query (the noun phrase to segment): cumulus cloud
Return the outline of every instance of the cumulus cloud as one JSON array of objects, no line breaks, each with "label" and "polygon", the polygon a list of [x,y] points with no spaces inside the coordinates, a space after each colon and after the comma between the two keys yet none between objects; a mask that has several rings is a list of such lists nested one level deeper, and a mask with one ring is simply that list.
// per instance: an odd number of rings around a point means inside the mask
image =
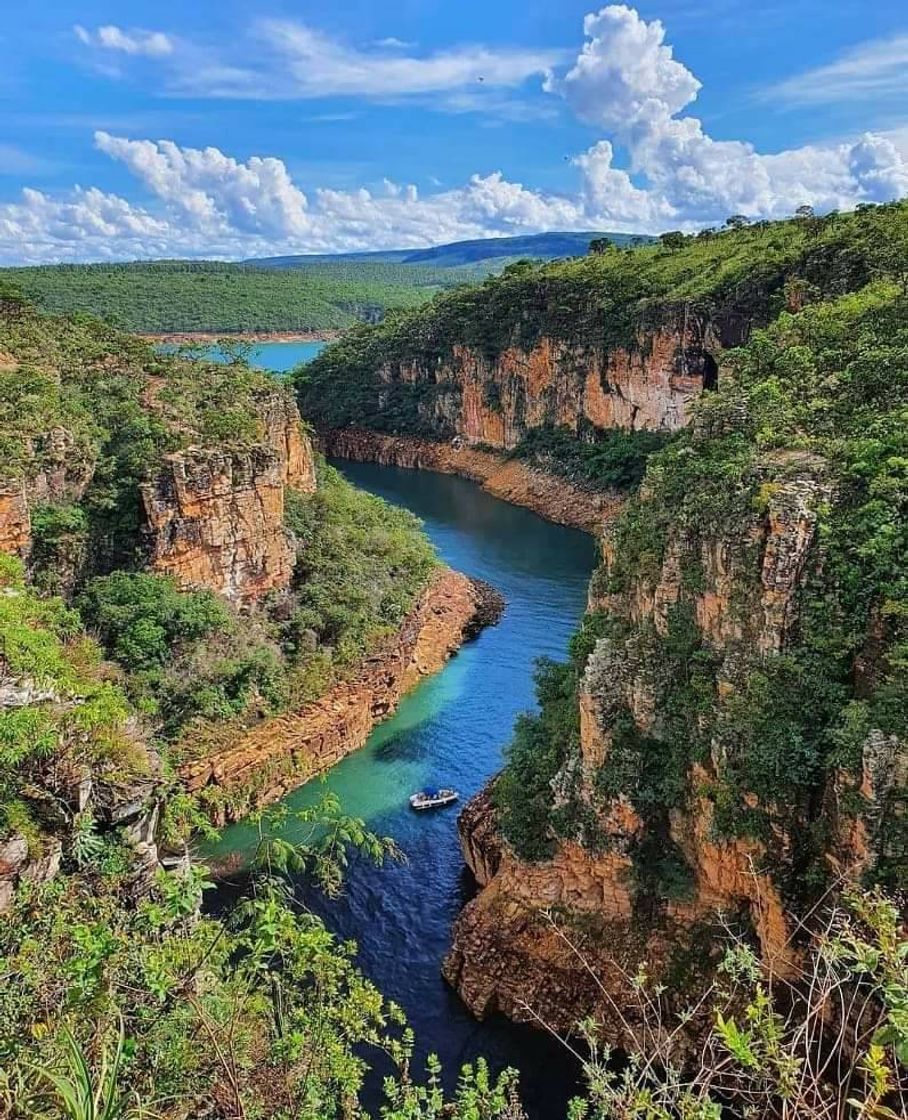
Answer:
[{"label": "cumulus cloud", "polygon": [[315,189],[310,199],[294,183],[281,159],[253,157],[244,164],[215,149],[182,148],[170,141],[133,140],[101,132],[96,135],[97,148],[127,166],[154,199],[148,206],[137,206],[120,197],[97,191],[75,191],[69,199],[57,199],[26,189],[18,203],[0,205],[0,260],[10,262],[125,257],[195,256],[230,257],[275,253],[345,251],[387,247],[419,247],[442,241],[553,228],[583,229],[587,215],[582,200],[538,193],[499,174],[475,175],[462,187],[422,196],[415,185],[386,181],[380,191]]},{"label": "cumulus cloud", "polygon": [[[584,19],[586,42],[572,67],[562,76],[549,77],[545,88],[565,99],[579,117],[606,130],[628,153],[631,172],[645,183],[656,214],[673,217],[679,222],[720,220],[733,211],[756,217],[780,217],[804,203],[823,209],[847,207],[858,201],[880,201],[908,192],[908,169],[889,140],[867,136],[855,142],[826,147],[805,147],[769,155],[757,153],[749,143],[737,140],[717,140],[707,135],[699,118],[680,114],[696,97],[702,83],[675,57],[659,20],[647,22],[627,5],[611,5]],[[630,181],[623,183],[611,175],[609,192],[624,205],[632,198]],[[583,163],[603,167],[594,147]]]},{"label": "cumulus cloud", "polygon": [[293,182],[283,162],[275,158],[252,157],[247,163],[241,163],[212,147],[203,150],[180,147],[171,141],[128,140],[100,131],[95,134],[95,142],[98,149],[126,166],[153,194],[201,226],[219,221],[237,232],[276,237],[301,236],[309,230],[308,203],[306,196]]},{"label": "cumulus cloud", "polygon": [[125,31],[114,25],[105,25],[91,31],[77,24],[73,29],[76,36],[84,45],[95,48],[122,52],[133,56],[162,57],[172,54],[174,50],[173,40],[163,32],[137,29]]},{"label": "cumulus cloud", "polygon": [[[255,155],[244,162],[216,148],[188,148],[169,140],[134,139],[98,131],[96,148],[128,168],[149,198],[143,205],[97,190],[75,190],[63,199],[27,189],[15,203],[0,204],[0,260],[12,262],[111,257],[199,256],[224,257],[420,246],[451,240],[555,229],[604,229],[645,232],[675,228],[692,229],[739,212],[755,217],[783,217],[805,203],[824,210],[908,195],[908,142],[899,131],[766,154],[742,140],[711,138],[698,118],[685,112],[695,100],[701,83],[675,56],[660,21],[646,21],[626,5],[611,5],[585,18],[585,41],[574,60],[545,78],[544,89],[606,135],[572,161],[579,180],[573,194],[546,193],[508,179],[501,171],[473,176],[461,187],[421,194],[414,185],[386,181],[380,190],[338,191],[296,184],[281,158]],[[417,60],[342,46],[296,24],[272,24],[262,31],[297,63],[286,68],[294,97],[357,91],[366,97],[450,90],[481,75],[501,89],[545,68],[545,52],[448,51]],[[247,69],[212,63],[226,87],[258,80]]]}]

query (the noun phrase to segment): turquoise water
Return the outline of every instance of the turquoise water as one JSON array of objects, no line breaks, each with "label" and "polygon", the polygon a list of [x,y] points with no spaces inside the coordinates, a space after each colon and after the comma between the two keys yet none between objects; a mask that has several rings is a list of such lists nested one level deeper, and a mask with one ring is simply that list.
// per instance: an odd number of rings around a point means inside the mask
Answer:
[{"label": "turquoise water", "polygon": [[[288,372],[300,364],[310,361],[318,355],[327,344],[319,341],[310,342],[264,342],[252,344],[249,361],[253,365],[273,372],[282,373]],[[216,361],[224,361],[225,357],[218,346],[214,345],[203,350],[204,356]]]},{"label": "turquoise water", "polygon": [[[416,1032],[419,1063],[429,1051],[439,1054],[452,1084],[460,1065],[484,1053],[495,1068],[518,1066],[532,1116],[545,1120],[563,1115],[563,1103],[576,1084],[576,1070],[561,1047],[541,1033],[517,1026],[498,1016],[478,1024],[439,975],[455,917],[475,888],[463,865],[456,832],[456,810],[416,815],[407,807],[407,795],[427,784],[455,786],[465,802],[498,769],[517,714],[533,706],[532,665],[539,655],[564,658],[569,637],[583,612],[588,580],[595,561],[594,543],[587,535],[546,522],[527,511],[500,502],[464,480],[430,473],[357,464],[337,463],[353,483],[417,513],[443,559],[461,571],[486,579],[504,594],[508,604],[502,622],[463,648],[441,673],[423,683],[403,701],[396,715],[376,729],[365,748],[342,761],[326,778],[292,793],[285,801],[292,808],[310,804],[330,789],[339,795],[345,811],[364,818],[375,831],[395,837],[407,860],[378,869],[363,861],[353,862],[343,897],[333,903],[299,890],[339,936],[357,941],[361,968],[385,993],[403,1006]],[[251,849],[256,837],[251,827],[240,824],[227,829],[212,856]]]}]

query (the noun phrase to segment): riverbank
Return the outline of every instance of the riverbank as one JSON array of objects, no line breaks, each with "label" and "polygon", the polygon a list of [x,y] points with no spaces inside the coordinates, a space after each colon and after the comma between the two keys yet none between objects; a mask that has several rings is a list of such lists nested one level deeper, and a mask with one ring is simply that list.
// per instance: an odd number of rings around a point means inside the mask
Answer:
[{"label": "riverbank", "polygon": [[556,524],[579,529],[600,538],[606,526],[622,506],[622,498],[616,494],[582,489],[565,478],[539,470],[518,459],[464,445],[435,442],[414,437],[391,435],[358,428],[320,430],[315,436],[316,445],[327,456],[359,462],[426,470],[456,475],[478,484],[489,494],[504,501],[523,507]]},{"label": "riverbank", "polygon": [[199,332],[168,332],[162,333],[140,332],[136,335],[144,340],[155,344],[178,345],[208,345],[224,340],[239,342],[259,343],[334,342],[344,333],[338,330],[330,331],[292,331],[270,332],[251,331],[233,332],[225,330],[218,332],[211,331]]},{"label": "riverbank", "polygon": [[499,619],[505,602],[490,585],[447,568],[439,569],[397,633],[366,657],[355,674],[331,688],[326,695],[300,709],[262,721],[230,746],[198,760],[186,761],[178,773],[189,793],[216,786],[219,795],[212,801],[212,817],[217,825],[238,820],[255,809],[271,804],[335,765],[347,755],[363,746],[375,725],[394,713],[402,697],[423,678],[439,671],[462,644]]}]

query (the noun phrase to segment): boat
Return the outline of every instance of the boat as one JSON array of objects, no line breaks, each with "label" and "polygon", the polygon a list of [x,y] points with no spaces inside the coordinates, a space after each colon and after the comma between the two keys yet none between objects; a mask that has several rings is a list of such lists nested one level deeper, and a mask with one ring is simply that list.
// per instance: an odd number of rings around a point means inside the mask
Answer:
[{"label": "boat", "polygon": [[410,795],[409,801],[410,807],[417,811],[422,811],[444,807],[455,803],[459,798],[459,794],[456,790],[448,788],[437,789],[433,788],[428,788]]}]

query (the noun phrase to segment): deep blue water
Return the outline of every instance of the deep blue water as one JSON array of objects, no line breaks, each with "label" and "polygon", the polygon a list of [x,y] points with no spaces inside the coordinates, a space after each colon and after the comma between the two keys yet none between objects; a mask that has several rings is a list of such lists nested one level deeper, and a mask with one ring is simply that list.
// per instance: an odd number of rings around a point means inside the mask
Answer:
[{"label": "deep blue water", "polygon": [[[433,1051],[441,1058],[450,1085],[462,1064],[484,1054],[496,1070],[512,1065],[521,1070],[522,1094],[534,1118],[550,1120],[563,1116],[563,1105],[576,1086],[576,1069],[562,1047],[547,1036],[496,1017],[479,1024],[440,977],[440,965],[449,945],[452,922],[475,888],[463,865],[456,832],[456,809],[416,815],[406,806],[409,793],[428,784],[456,786],[465,801],[499,769],[517,714],[533,706],[532,664],[541,655],[564,658],[569,637],[583,612],[588,580],[595,561],[594,542],[585,534],[548,523],[531,513],[496,500],[465,480],[431,473],[338,462],[350,481],[418,514],[442,558],[455,568],[489,581],[505,595],[508,604],[502,622],[463,648],[440,674],[424,682],[403,701],[396,715],[375,730],[367,746],[335,767],[324,782],[312,783],[287,797],[290,808],[313,803],[329,788],[338,794],[345,811],[365,819],[373,830],[393,837],[406,854],[406,863],[376,868],[364,862],[353,863],[342,898],[331,902],[308,895],[306,900],[340,937],[357,941],[362,971],[405,1010],[417,1036],[417,1062]],[[248,850],[254,839],[251,827],[240,824],[227,830],[214,854]],[[369,1102],[377,1113],[377,1096]]]}]

